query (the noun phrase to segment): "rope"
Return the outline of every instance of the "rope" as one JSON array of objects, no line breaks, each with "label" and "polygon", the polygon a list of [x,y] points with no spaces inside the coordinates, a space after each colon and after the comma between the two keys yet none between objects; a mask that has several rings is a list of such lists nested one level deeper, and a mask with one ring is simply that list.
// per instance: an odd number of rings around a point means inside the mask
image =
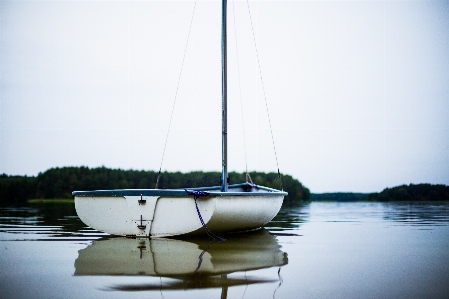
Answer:
[{"label": "rope", "polygon": [[203,255],[209,250],[211,245],[217,242],[219,242],[221,241],[213,240],[209,242],[206,247],[201,253],[199,256],[199,259],[197,267],[195,271],[193,272],[196,273],[197,273],[200,268],[203,261]]},{"label": "rope", "polygon": [[252,180],[249,173],[247,171],[246,176],[246,183],[252,185],[256,186],[252,181]]},{"label": "rope", "polygon": [[198,198],[202,198],[203,196],[207,196],[210,194],[209,193],[205,191],[193,190],[184,189],[189,195],[193,195],[196,209],[198,215],[203,228],[208,236],[215,240],[223,241],[227,240],[212,233],[207,227],[202,217],[198,207],[197,200]]},{"label": "rope", "polygon": [[188,44],[194,16],[196,5],[197,2],[195,1],[193,10],[187,38],[186,44],[182,61],[180,73],[178,79],[175,95],[172,108],[170,117],[169,124],[166,137],[162,156],[160,166],[156,183],[155,188],[156,189],[158,189],[158,186],[163,162],[166,148],[169,134],[171,126],[173,114],[177,97],[178,92],[184,63]]},{"label": "rope", "polygon": [[251,184],[250,182],[246,182],[246,185],[250,187],[251,188],[258,188],[258,186],[251,181]]},{"label": "rope", "polygon": [[283,283],[283,280],[281,274],[280,276],[281,267],[279,267],[278,272],[279,282],[280,280],[279,284],[275,290],[273,294],[273,299],[275,298],[275,295],[278,290]]},{"label": "rope", "polygon": [[265,90],[264,85],[260,63],[258,52],[255,35],[253,25],[250,9],[249,3],[248,0],[247,1],[247,6],[250,20],[253,38],[256,54],[261,81],[263,92],[265,103],[268,119],[272,141],[275,156],[278,173],[278,177],[280,181],[280,187],[283,192],[282,179],[280,174],[278,160],[276,150],[274,139],[271,122],[268,106]]}]

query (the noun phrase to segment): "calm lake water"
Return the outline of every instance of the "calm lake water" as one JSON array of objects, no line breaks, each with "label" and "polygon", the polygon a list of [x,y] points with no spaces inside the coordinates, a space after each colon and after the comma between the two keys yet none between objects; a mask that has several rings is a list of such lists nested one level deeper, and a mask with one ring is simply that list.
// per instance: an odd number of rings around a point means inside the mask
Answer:
[{"label": "calm lake water", "polygon": [[77,217],[73,204],[44,204],[21,207],[0,208],[0,298],[233,298],[449,298],[449,202],[422,203],[313,202],[300,207],[284,207],[279,214],[265,229],[249,234],[226,235],[227,241],[216,243],[204,238],[186,239],[139,239],[113,238],[86,227]]}]

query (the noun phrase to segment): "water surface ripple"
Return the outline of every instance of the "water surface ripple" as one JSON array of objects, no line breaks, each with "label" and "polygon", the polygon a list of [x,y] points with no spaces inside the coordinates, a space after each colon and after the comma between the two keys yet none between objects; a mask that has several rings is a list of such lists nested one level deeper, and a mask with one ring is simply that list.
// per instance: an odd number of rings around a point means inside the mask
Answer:
[{"label": "water surface ripple", "polygon": [[276,217],[262,230],[246,234],[230,234],[225,242],[213,242],[207,238],[130,239],[115,237],[93,230],[80,221],[72,204],[66,203],[35,204],[23,207],[0,207],[0,289],[4,298],[123,298],[237,298],[449,298],[449,202],[443,202],[313,202],[299,206],[284,206]]}]

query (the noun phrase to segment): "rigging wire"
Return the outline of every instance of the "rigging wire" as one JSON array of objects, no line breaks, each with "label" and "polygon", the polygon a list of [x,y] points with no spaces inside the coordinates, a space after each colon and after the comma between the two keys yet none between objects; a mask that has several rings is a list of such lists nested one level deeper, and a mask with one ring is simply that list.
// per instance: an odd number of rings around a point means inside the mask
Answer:
[{"label": "rigging wire", "polygon": [[158,189],[159,181],[160,179],[162,166],[164,158],[169,134],[171,126],[173,114],[176,102],[181,78],[185,59],[189,40],[193,21],[195,12],[196,5],[197,1],[195,1],[194,5],[191,19],[189,29],[186,43],[183,56],[180,73],[178,79],[175,95],[171,112],[168,129],[167,128],[167,133],[163,150],[160,166],[158,173],[158,176],[156,182],[155,189]]},{"label": "rigging wire", "polygon": [[245,162],[246,178],[246,182],[248,182],[248,178],[252,184],[253,183],[249,174],[248,169],[247,157],[246,142],[245,130],[244,121],[243,107],[242,98],[241,85],[240,68],[238,51],[237,30],[235,14],[235,8],[234,1],[232,1],[233,16],[234,28],[235,41],[236,55],[237,62],[238,84],[239,88],[240,106],[241,110],[242,126],[243,139],[244,149]]},{"label": "rigging wire", "polygon": [[274,139],[271,122],[268,106],[265,90],[260,63],[258,52],[255,35],[253,25],[250,8],[249,3],[249,1],[247,0],[247,5],[250,21],[252,32],[253,38],[256,54],[258,65],[261,82],[264,97],[265,103],[268,119],[272,141],[275,156],[278,173],[278,177],[280,181],[280,187],[283,192],[282,180],[281,175],[282,174],[280,174],[278,161],[275,144]]}]

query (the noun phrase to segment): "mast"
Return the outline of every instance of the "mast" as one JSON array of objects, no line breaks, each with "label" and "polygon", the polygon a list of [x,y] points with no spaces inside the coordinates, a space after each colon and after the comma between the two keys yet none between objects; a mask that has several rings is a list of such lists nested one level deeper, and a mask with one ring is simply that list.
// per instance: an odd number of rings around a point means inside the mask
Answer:
[{"label": "mast", "polygon": [[227,49],[226,16],[227,0],[222,0],[222,34],[221,38],[222,56],[222,166],[221,189],[222,192],[228,192],[228,180],[227,157]]}]

